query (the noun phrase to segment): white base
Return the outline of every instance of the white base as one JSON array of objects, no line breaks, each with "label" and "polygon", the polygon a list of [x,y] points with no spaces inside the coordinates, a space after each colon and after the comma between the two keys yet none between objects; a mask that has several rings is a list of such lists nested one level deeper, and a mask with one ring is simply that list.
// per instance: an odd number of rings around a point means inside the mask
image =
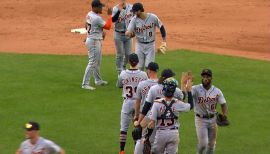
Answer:
[{"label": "white base", "polygon": [[86,34],[87,32],[85,28],[78,28],[76,29],[71,29],[72,34],[73,33]]}]

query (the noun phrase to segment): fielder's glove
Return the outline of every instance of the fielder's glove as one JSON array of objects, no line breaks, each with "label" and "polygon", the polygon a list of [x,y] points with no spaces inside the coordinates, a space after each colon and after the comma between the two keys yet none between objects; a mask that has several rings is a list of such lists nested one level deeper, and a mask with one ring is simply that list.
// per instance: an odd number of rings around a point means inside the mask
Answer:
[{"label": "fielder's glove", "polygon": [[167,48],[166,42],[162,42],[160,46],[157,50],[158,53],[166,54]]},{"label": "fielder's glove", "polygon": [[216,121],[218,126],[228,126],[229,124],[229,120],[228,122],[227,116],[223,115],[224,114],[217,113],[217,116]]},{"label": "fielder's glove", "polygon": [[149,140],[149,137],[147,137],[144,141],[144,143],[143,154],[151,154],[151,144]]},{"label": "fielder's glove", "polygon": [[139,124],[138,126],[136,126],[132,132],[132,136],[134,141],[139,140],[137,139],[141,139],[142,135],[142,128]]}]

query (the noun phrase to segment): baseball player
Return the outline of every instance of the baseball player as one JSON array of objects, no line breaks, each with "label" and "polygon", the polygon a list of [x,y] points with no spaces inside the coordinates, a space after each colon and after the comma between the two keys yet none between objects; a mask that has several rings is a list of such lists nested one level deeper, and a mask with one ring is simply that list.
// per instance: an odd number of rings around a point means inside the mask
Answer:
[{"label": "baseball player", "polygon": [[[161,76],[158,81],[158,84],[155,85],[151,87],[150,88],[146,97],[144,105],[142,105],[142,109],[139,118],[139,119],[136,123],[137,117],[134,117],[134,126],[137,127],[146,127],[146,124],[149,123],[149,112],[154,102],[154,100],[159,99],[164,97],[163,90],[164,84],[163,86],[163,81],[167,79],[168,78],[175,76],[175,73],[170,69],[164,69],[161,74]],[[185,99],[184,98],[183,92],[178,88],[177,87],[174,93],[174,98],[181,100]],[[141,151],[143,146],[142,140],[137,140],[135,148],[135,153],[137,154],[141,153],[138,151]],[[155,134],[155,129],[150,138],[151,145],[152,143],[153,145]]]},{"label": "baseball player", "polygon": [[85,72],[83,79],[82,86],[83,89],[91,90],[95,90],[95,88],[89,85],[90,81],[90,77],[93,73],[93,75],[95,79],[95,84],[98,85],[105,85],[109,82],[102,80],[100,73],[101,55],[101,42],[105,36],[105,34],[102,29],[107,29],[108,31],[111,27],[112,23],[112,18],[111,13],[112,15],[112,10],[113,9],[109,8],[107,13],[109,16],[108,20],[105,22],[99,14],[101,14],[102,10],[105,5],[103,4],[98,0],[93,0],[91,6],[92,4],[92,11],[89,12],[86,17],[87,38],[85,43],[88,50],[88,53],[89,61],[87,66]]},{"label": "baseball player", "polygon": [[28,121],[30,122],[26,123],[24,127],[26,131],[26,138],[28,139],[23,142],[22,143],[20,147],[16,152],[16,154],[63,154],[65,153],[63,149],[62,149],[57,145],[53,142],[42,137],[40,137],[39,133],[40,127],[38,123],[33,121]]},{"label": "baseball player", "polygon": [[117,5],[113,7],[113,9],[112,16],[113,14],[112,20],[114,23],[114,31],[115,29],[114,35],[114,39],[116,50],[116,66],[118,74],[120,74],[122,70],[124,70],[125,69],[128,62],[128,58],[129,54],[131,54],[132,43],[132,39],[126,36],[125,35],[126,30],[130,21],[133,16],[133,13],[131,12],[132,6],[132,4],[127,3],[126,0],[120,0],[120,3]]},{"label": "baseball player", "polygon": [[[167,79],[168,78],[175,76],[175,73],[170,69],[164,69],[161,74],[161,77],[160,77],[157,85],[152,86],[149,90],[145,100],[145,103],[143,107],[138,121],[139,123],[142,122],[142,121],[147,114],[148,112],[151,108],[154,101],[155,100],[164,97],[163,92],[163,81]],[[185,99],[184,98],[183,92],[178,88],[177,87],[174,94],[174,98],[181,100]]]},{"label": "baseball player", "polygon": [[139,83],[140,82],[148,79],[147,75],[146,73],[142,71],[137,69],[137,64],[139,63],[139,59],[137,55],[137,54],[134,53],[129,55],[129,59],[130,69],[122,71],[118,79],[118,86],[119,88],[123,88],[123,92],[122,95],[124,100],[123,103],[121,113],[121,121],[120,126],[121,124],[120,135],[120,154],[124,154],[124,150],[127,137],[128,128],[129,126],[130,120],[132,120],[134,112],[134,107],[137,87]]},{"label": "baseball player", "polygon": [[[139,84],[137,89],[136,96],[135,110],[134,121],[138,121],[139,115],[141,113],[143,105],[144,105],[145,99],[148,92],[150,88],[151,87],[158,84],[158,80],[157,73],[159,68],[158,64],[154,62],[150,62],[147,68],[147,74],[149,78],[148,80],[142,81]],[[140,140],[137,140],[136,143],[134,154],[138,154],[142,153],[143,149],[143,145],[141,143],[140,145]]]},{"label": "baseball player", "polygon": [[166,32],[164,26],[156,15],[151,13],[146,13],[145,14],[143,5],[140,3],[135,3],[132,8],[132,12],[133,11],[135,15],[132,19],[127,29],[126,35],[131,38],[135,32],[136,40],[136,44],[135,51],[138,55],[140,60],[139,65],[139,69],[143,70],[145,65],[146,68],[150,62],[154,62],[155,60],[155,48],[156,28],[157,26],[160,30],[162,36],[163,42],[162,44],[166,44]]},{"label": "baseball player", "polygon": [[[146,136],[146,140],[150,137],[153,130],[156,126],[157,131],[156,132],[155,139],[154,143],[152,147],[152,154],[164,154],[165,148],[167,154],[176,154],[178,151],[179,138],[179,134],[178,130],[180,126],[179,122],[178,121],[179,113],[182,112],[186,112],[190,111],[193,107],[193,101],[186,103],[183,102],[174,98],[173,99],[174,93],[178,84],[176,80],[173,78],[169,78],[164,81],[164,83],[163,92],[165,97],[157,100],[156,99],[154,103],[150,113],[150,122],[148,126],[148,132]],[[188,91],[190,98],[192,98],[191,90],[192,86],[193,85],[189,84]]]},{"label": "baseball player", "polygon": [[158,84],[158,78],[157,73],[159,68],[158,64],[154,62],[150,62],[147,68],[147,74],[149,78],[150,79],[140,82],[137,89],[136,96],[135,111],[134,120],[137,121],[139,117],[139,113],[141,113],[143,107],[145,102],[146,96],[148,93],[149,89],[153,86]]},{"label": "baseball player", "polygon": [[212,71],[209,69],[204,69],[201,74],[202,80],[202,84],[196,85],[192,87],[192,93],[194,101],[195,121],[196,130],[198,141],[198,154],[203,154],[206,150],[206,154],[212,154],[214,153],[217,134],[216,113],[216,108],[217,104],[221,105],[222,112],[224,116],[227,116],[228,110],[227,106],[226,101],[223,94],[220,89],[212,85]]}]

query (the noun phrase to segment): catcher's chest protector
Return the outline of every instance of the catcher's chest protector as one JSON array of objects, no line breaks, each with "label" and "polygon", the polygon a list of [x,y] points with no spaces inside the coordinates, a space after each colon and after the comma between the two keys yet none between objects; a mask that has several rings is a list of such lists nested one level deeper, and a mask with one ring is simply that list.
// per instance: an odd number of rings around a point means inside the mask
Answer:
[{"label": "catcher's chest protector", "polygon": [[162,104],[166,107],[164,112],[161,116],[157,118],[158,120],[162,119],[163,120],[172,119],[176,119],[177,121],[178,117],[173,113],[172,106],[175,102],[175,100],[172,100],[170,104],[168,105],[165,100],[162,100]]}]

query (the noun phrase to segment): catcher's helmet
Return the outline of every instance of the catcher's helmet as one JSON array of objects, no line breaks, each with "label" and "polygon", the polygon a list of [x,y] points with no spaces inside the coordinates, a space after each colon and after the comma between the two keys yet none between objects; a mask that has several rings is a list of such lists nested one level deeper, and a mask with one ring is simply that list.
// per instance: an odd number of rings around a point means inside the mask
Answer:
[{"label": "catcher's helmet", "polygon": [[163,81],[163,86],[164,84],[163,89],[163,93],[165,97],[171,97],[173,96],[177,86],[178,86],[178,83],[176,79],[172,77],[170,77]]}]

